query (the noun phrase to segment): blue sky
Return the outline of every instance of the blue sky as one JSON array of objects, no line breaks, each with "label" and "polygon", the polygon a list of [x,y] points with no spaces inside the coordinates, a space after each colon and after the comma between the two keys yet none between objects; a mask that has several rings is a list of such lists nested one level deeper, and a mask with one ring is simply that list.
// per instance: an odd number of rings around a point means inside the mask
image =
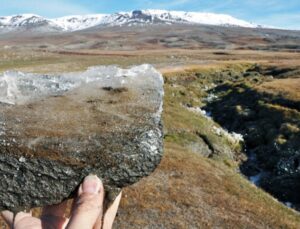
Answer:
[{"label": "blue sky", "polygon": [[8,15],[24,13],[32,13],[51,18],[68,15],[79,14],[102,13],[111,13],[121,11],[130,11],[136,9],[156,9],[177,10],[190,11],[209,12],[229,14],[238,18],[260,24],[270,25],[278,27],[300,29],[300,0],[217,0],[211,1],[213,0],[0,0],[0,15]]}]

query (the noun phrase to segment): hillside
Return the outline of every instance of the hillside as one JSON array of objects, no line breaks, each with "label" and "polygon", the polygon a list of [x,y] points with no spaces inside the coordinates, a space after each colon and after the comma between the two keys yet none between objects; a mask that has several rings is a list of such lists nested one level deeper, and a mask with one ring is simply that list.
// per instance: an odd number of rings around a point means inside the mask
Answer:
[{"label": "hillside", "polygon": [[[199,106],[207,94],[200,90],[212,81],[216,83],[220,80],[218,74],[229,72],[237,76],[252,65],[218,65],[220,66],[194,68],[179,72],[165,73],[166,85],[165,84],[166,93],[164,114],[165,126],[165,155],[161,164],[153,175],[126,189],[126,195],[122,202],[121,209],[116,228],[238,228],[296,228],[300,227],[299,214],[287,209],[273,198],[256,187],[237,172],[237,161],[243,160],[240,149],[237,145],[224,141],[228,136],[225,132],[219,135],[211,124],[211,120],[206,117],[203,112],[198,112],[194,109],[182,108],[182,104],[189,104],[190,108]],[[245,82],[254,78],[240,78],[232,81]],[[289,186],[286,191],[293,190],[298,190],[298,187]],[[212,151],[207,154],[206,143]],[[272,117],[269,117],[268,123],[272,123]],[[294,148],[299,150],[299,144]],[[236,160],[228,159],[233,156]],[[230,145],[231,151],[226,148]],[[226,112],[226,107],[221,106]],[[225,75],[222,76],[225,83]],[[215,138],[216,132],[219,137]],[[295,135],[299,137],[299,132]]]},{"label": "hillside", "polygon": [[[114,64],[126,67],[143,63],[150,63],[163,73],[165,81],[164,116],[164,158],[154,173],[135,184],[124,189],[124,194],[115,228],[296,228],[300,227],[300,214],[287,206],[299,207],[299,199],[281,198],[285,190],[289,197],[296,197],[300,191],[295,182],[275,186],[271,184],[263,186],[271,195],[250,181],[251,177],[257,175],[256,167],[247,164],[247,158],[252,158],[245,149],[245,145],[249,145],[256,149],[258,166],[271,173],[270,180],[299,179],[298,172],[277,177],[277,163],[282,159],[297,161],[295,155],[280,155],[286,148],[299,149],[299,98],[298,87],[300,74],[299,32],[268,29],[186,25],[153,25],[137,29],[130,27],[95,28],[71,33],[58,34],[45,37],[37,34],[24,34],[24,36],[0,36],[0,72],[13,69],[26,72],[53,73],[84,70],[89,66]],[[239,134],[250,133],[251,125],[262,131],[243,137],[244,144]],[[266,135],[262,143],[256,137],[271,129],[270,134]],[[281,144],[279,152],[272,148],[274,141]],[[294,165],[292,172],[299,168]],[[283,202],[275,199],[280,198]]]}]

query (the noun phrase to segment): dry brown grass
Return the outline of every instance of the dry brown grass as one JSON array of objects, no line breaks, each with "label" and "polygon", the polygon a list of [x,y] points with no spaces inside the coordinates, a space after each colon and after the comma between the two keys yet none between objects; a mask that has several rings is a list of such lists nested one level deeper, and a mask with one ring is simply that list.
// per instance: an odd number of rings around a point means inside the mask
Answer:
[{"label": "dry brown grass", "polygon": [[281,95],[285,98],[295,101],[300,101],[300,78],[289,78],[285,79],[276,79],[270,82],[265,82],[257,88],[261,91],[277,95]]},{"label": "dry brown grass", "polygon": [[222,64],[254,63],[260,63],[284,66],[293,65],[293,66],[300,65],[300,53],[261,51],[260,52],[248,50],[234,50],[228,51],[228,55],[215,55],[217,50],[211,49],[198,49],[192,50],[176,48],[148,49],[126,51],[118,50],[114,51],[97,49],[93,50],[71,50],[61,52],[61,48],[57,47],[47,51],[38,49],[29,49],[21,47],[9,50],[4,50],[0,48],[0,73],[4,71],[13,69],[28,72],[52,72],[75,71],[81,71],[90,66],[97,65],[107,65],[116,64],[122,66],[127,66],[145,63],[150,63],[163,72],[175,72],[187,69],[204,68],[216,66]]},{"label": "dry brown grass", "polygon": [[165,155],[160,165],[154,173],[149,177],[142,180],[138,183],[124,190],[124,196],[122,200],[119,216],[116,224],[116,228],[300,228],[300,215],[292,210],[288,209],[267,194],[258,189],[252,184],[222,163],[207,159],[199,155],[188,151],[184,148],[172,143],[165,143]]}]

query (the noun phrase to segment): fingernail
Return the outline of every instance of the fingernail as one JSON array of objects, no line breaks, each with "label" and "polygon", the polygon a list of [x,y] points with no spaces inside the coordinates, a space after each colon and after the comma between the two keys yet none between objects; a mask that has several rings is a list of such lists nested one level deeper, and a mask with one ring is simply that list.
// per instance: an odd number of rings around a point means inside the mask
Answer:
[{"label": "fingernail", "polygon": [[100,191],[101,183],[100,179],[95,175],[90,175],[86,177],[85,176],[82,186],[82,190],[84,193],[88,193],[95,194],[99,192]]}]

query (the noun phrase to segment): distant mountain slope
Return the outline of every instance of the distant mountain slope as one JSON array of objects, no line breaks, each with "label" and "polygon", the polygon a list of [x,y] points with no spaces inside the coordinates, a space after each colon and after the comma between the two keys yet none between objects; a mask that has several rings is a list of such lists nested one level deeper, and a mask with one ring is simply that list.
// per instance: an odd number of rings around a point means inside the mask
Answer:
[{"label": "distant mountain slope", "polygon": [[[201,24],[215,25],[230,26],[249,27],[253,28],[259,26],[233,17],[229,15],[210,13],[191,12],[177,11],[155,10],[136,10],[130,13],[127,12],[114,14],[110,15],[113,17],[120,16],[117,18],[112,22],[119,24],[135,23],[151,23],[149,24],[158,23],[178,23]],[[123,18],[125,20],[119,20]]]},{"label": "distant mountain slope", "polygon": [[33,14],[26,14],[0,17],[0,32],[5,32],[28,29],[43,29],[43,31],[72,31],[81,30],[99,25],[106,26],[132,26],[137,25],[160,24],[172,24],[176,23],[197,24],[203,24],[225,26],[231,26],[257,28],[261,26],[235,18],[229,15],[209,13],[190,12],[178,11],[154,10],[136,10],[131,12],[122,12],[110,14],[79,15],[69,16],[53,19],[49,19]]},{"label": "distant mountain slope", "polygon": [[42,17],[38,15],[32,14],[24,14],[20,15],[8,16],[0,17],[0,32],[7,32],[19,30],[35,30],[50,31],[48,32],[55,31],[62,31],[62,28],[57,24],[51,20]]},{"label": "distant mountain slope", "polygon": [[105,18],[109,15],[103,14],[95,14],[93,15],[81,15],[67,16],[54,19],[50,20],[53,22],[58,26],[62,28],[63,30],[68,31],[73,31],[80,30],[95,26],[100,24],[103,23],[104,18]]}]

